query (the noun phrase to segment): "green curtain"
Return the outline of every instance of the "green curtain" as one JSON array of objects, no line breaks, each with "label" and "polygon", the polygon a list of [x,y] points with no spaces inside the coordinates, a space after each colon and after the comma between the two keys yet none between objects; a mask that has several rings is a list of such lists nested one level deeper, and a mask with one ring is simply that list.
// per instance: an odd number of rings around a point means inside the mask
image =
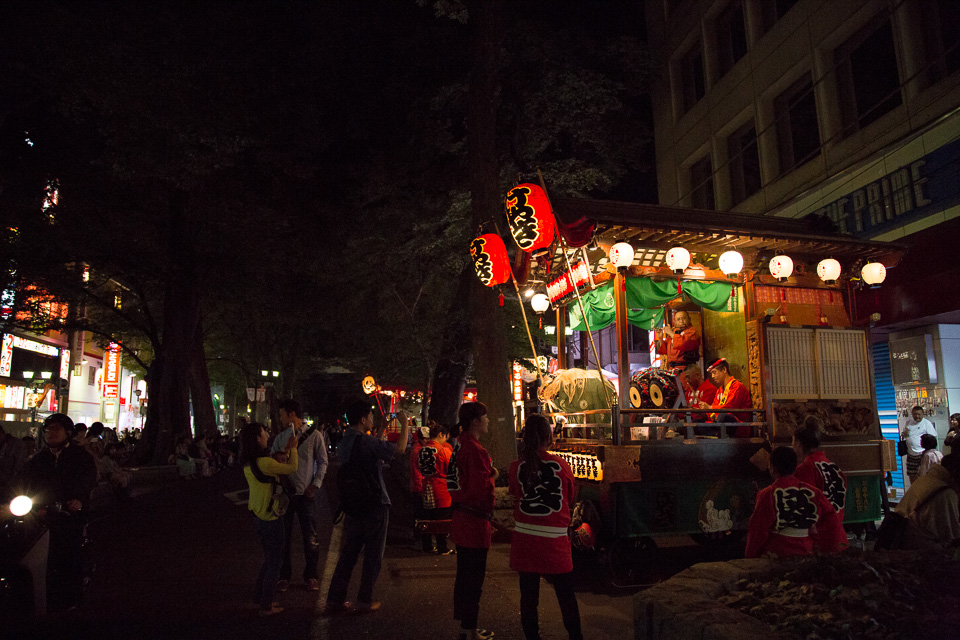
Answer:
[{"label": "green curtain", "polygon": [[[662,325],[665,311],[663,305],[678,296],[678,285],[676,280],[654,281],[645,277],[626,279],[628,323],[649,330]],[[587,331],[587,324],[592,331],[604,329],[615,322],[615,305],[613,293],[614,281],[610,281],[591,291],[581,294],[588,321],[584,323],[578,302],[574,299],[568,304],[570,329],[578,331]],[[695,281],[685,281],[682,285],[682,292],[699,305],[713,311],[724,311],[734,286],[726,283]]]},{"label": "green curtain", "polygon": [[728,283],[696,281],[684,281],[682,287],[683,292],[700,306],[708,309],[712,311],[726,311],[728,301],[732,293],[733,289],[733,285]]}]

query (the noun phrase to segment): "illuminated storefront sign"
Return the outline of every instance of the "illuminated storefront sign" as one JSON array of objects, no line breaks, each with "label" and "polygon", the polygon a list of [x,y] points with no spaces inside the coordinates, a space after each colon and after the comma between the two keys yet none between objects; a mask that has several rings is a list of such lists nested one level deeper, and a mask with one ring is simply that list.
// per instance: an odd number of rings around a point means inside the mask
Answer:
[{"label": "illuminated storefront sign", "polygon": [[57,347],[25,338],[18,336],[13,336],[13,347],[22,349],[38,353],[49,356],[56,356],[60,353]]},{"label": "illuminated storefront sign", "polygon": [[522,375],[523,367],[517,362],[513,362],[512,381],[513,397],[514,401],[519,402],[523,400]]},{"label": "illuminated storefront sign", "polygon": [[103,392],[102,394],[104,399],[114,399],[119,397],[119,392],[120,370],[121,366],[120,357],[120,346],[115,343],[110,343],[104,355]]},{"label": "illuminated storefront sign", "polygon": [[2,346],[0,346],[0,376],[9,377],[11,372],[14,336],[11,334],[5,334],[2,339]]}]

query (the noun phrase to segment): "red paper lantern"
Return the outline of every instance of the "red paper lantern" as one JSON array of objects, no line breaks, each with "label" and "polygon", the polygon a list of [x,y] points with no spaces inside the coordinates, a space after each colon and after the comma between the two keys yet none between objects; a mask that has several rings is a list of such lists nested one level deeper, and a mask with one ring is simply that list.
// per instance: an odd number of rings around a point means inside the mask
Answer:
[{"label": "red paper lantern", "polygon": [[554,240],[556,224],[548,198],[540,186],[528,183],[523,183],[511,189],[506,196],[505,205],[511,232],[520,249],[526,252],[536,251],[549,247]]},{"label": "red paper lantern", "polygon": [[470,251],[478,277],[487,287],[493,287],[508,281],[511,273],[508,255],[504,242],[498,234],[483,234],[471,242]]}]

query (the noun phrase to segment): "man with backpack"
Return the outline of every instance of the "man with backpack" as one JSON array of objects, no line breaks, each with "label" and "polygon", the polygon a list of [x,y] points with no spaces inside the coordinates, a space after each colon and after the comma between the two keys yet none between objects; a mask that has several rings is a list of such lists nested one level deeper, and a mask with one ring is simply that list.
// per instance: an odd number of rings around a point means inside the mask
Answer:
[{"label": "man with backpack", "polygon": [[[405,451],[409,432],[407,416],[402,410],[397,415],[401,428],[397,441],[392,443],[367,434],[374,425],[373,409],[368,401],[356,401],[345,412],[350,425],[345,431],[337,449],[338,471],[338,492],[344,517],[339,558],[330,585],[324,615],[331,615],[351,610],[361,613],[377,611],[382,603],[373,600],[373,589],[380,571],[387,535],[390,500],[383,479],[383,465]],[[346,597],[351,575],[362,550],[364,554],[360,584],[356,604],[347,603]]]},{"label": "man with backpack", "polygon": [[317,509],[320,501],[315,497],[321,485],[328,466],[328,459],[325,441],[321,430],[302,422],[303,413],[300,404],[293,400],[285,400],[279,409],[280,419],[285,428],[274,440],[272,453],[284,452],[289,438],[298,438],[297,446],[299,453],[299,465],[297,471],[281,478],[281,484],[289,495],[290,503],[284,518],[285,531],[283,557],[277,589],[282,592],[287,590],[292,573],[291,552],[291,536],[295,517],[299,520],[304,547],[305,564],[303,574],[304,585],[308,591],[319,591],[318,573],[319,545],[317,530]]}]

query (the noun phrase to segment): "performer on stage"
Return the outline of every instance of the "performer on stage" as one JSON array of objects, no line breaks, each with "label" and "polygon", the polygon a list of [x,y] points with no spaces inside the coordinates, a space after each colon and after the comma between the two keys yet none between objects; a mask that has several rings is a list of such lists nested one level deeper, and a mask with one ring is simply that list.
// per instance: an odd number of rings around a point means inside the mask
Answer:
[{"label": "performer on stage", "polygon": [[681,367],[699,360],[699,350],[701,339],[698,331],[692,326],[689,315],[686,311],[678,311],[674,317],[674,326],[665,325],[656,342],[657,352],[666,359],[666,367]]},{"label": "performer on stage", "polygon": [[[716,410],[723,409],[752,409],[752,403],[749,389],[730,374],[729,366],[725,358],[720,358],[707,369],[711,379],[718,389],[712,408]],[[747,413],[710,413],[710,422],[749,422],[752,418],[748,411]],[[737,428],[735,437],[749,437],[750,433],[749,427]]]}]

